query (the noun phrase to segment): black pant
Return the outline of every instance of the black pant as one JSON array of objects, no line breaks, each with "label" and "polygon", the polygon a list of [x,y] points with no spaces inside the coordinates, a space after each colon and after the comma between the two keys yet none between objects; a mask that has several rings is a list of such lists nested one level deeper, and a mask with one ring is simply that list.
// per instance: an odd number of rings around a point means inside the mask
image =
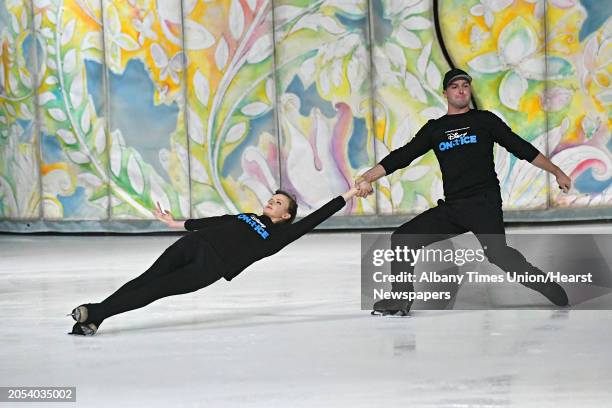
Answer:
[{"label": "black pant", "polygon": [[193,292],[210,285],[222,277],[219,271],[213,271],[205,270],[205,253],[201,239],[194,234],[190,233],[182,237],[165,250],[152,266],[139,276],[125,284],[101,303],[92,305],[89,321],[100,323],[106,318],[114,315],[145,306],[154,301],[164,297]]},{"label": "black pant", "polygon": [[[391,235],[391,242],[392,248],[405,246],[415,249],[471,231],[476,235],[489,261],[505,271],[525,272],[529,274],[544,274],[541,270],[529,263],[519,251],[507,245],[503,221],[502,202],[499,191],[495,190],[489,190],[476,196],[448,201],[439,200],[437,206],[422,213],[400,227]],[[391,262],[391,274],[398,275],[404,272],[413,273],[414,267],[406,262]],[[391,290],[409,292],[414,290],[412,283],[393,283]],[[528,283],[524,285],[537,290],[538,284]]]}]

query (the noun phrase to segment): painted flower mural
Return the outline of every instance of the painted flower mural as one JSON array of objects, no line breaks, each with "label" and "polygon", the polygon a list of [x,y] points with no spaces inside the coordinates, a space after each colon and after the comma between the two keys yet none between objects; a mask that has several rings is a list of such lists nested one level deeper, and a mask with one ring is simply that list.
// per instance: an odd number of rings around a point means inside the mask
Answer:
[{"label": "painted flower mural", "polygon": [[[510,156],[502,148],[496,148],[496,169],[500,177],[506,209],[518,209],[556,207],[602,206],[607,206],[610,202],[610,105],[605,103],[605,88],[600,87],[610,75],[610,47],[606,58],[600,58],[607,53],[599,47],[609,36],[610,19],[598,17],[599,25],[593,25],[590,20],[594,17],[591,2],[526,0],[522,1],[490,2],[489,12],[493,13],[489,19],[476,13],[470,13],[471,17],[444,25],[446,37],[455,37],[465,46],[453,50],[453,57],[458,65],[466,67],[475,78],[475,94],[480,105],[496,112],[520,135],[533,143],[574,179],[574,189],[568,194],[561,194],[552,177],[547,179],[544,173]],[[470,3],[450,5],[448,13],[465,11]],[[477,46],[471,41],[474,30],[480,33]],[[593,74],[600,79],[601,85],[593,79]],[[542,24],[545,17],[548,33]]]},{"label": "painted flower mural", "polygon": [[545,55],[543,44],[538,44],[535,34],[525,19],[519,16],[504,27],[499,36],[497,50],[480,55],[466,63],[472,70],[485,74],[504,73],[498,91],[499,99],[503,105],[514,110],[519,110],[519,102],[529,87],[528,80],[542,81],[567,77],[573,74],[571,64],[564,59]]},{"label": "painted flower mural", "polygon": [[[441,85],[442,74],[451,64],[468,70],[475,78],[474,94],[478,107],[493,111],[573,177],[575,188],[568,194],[561,194],[551,179],[527,163],[515,159],[503,149],[496,147],[496,169],[501,183],[505,209],[529,209],[546,212],[548,208],[608,208],[612,205],[610,119],[612,87],[612,6],[600,2],[571,0],[472,0],[449,2],[426,0],[279,0],[167,0],[13,0],[0,2],[0,215],[4,229],[20,228],[19,220],[151,220],[150,210],[157,200],[179,218],[258,210],[270,194],[280,186],[297,194],[302,216],[350,186],[352,180],[392,150],[405,144],[427,120],[445,114]],[[444,193],[436,160],[431,152],[377,184],[377,195],[350,203],[342,215],[378,215],[416,213],[432,205]]]}]

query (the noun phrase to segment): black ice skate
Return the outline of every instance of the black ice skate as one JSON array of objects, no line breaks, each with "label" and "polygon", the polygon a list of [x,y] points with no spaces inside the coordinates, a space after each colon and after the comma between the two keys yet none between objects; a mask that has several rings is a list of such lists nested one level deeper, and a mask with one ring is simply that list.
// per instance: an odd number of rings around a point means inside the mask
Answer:
[{"label": "black ice skate", "polygon": [[79,323],[75,323],[73,327],[71,332],[67,334],[74,335],[91,336],[95,334],[96,333],[98,328],[96,324],[92,323],[85,324]]},{"label": "black ice skate", "polygon": [[563,307],[569,306],[569,301],[566,293],[564,289],[558,283],[554,282],[550,282],[548,283],[523,283],[523,285],[542,294],[544,296],[555,305]]},{"label": "black ice skate", "polygon": [[87,306],[90,304],[86,304],[76,307],[78,308],[73,309],[71,313],[70,313],[65,316],[72,316],[72,317],[75,321],[79,323],[83,323],[87,321],[88,317],[88,311]]},{"label": "black ice skate", "polygon": [[372,315],[389,316],[394,316],[399,317],[408,316],[412,302],[406,300],[388,299],[384,299],[377,302],[373,305]]},{"label": "black ice skate", "polygon": [[97,323],[101,322],[99,315],[98,304],[93,304],[90,303],[81,305],[74,309],[66,316],[71,316],[76,322],[85,324],[90,323]]}]

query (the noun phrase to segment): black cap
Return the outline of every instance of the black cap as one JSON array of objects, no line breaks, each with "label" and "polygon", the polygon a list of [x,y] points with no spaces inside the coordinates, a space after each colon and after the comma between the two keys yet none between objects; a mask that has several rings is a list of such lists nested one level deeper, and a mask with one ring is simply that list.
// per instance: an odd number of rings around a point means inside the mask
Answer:
[{"label": "black cap", "polygon": [[472,79],[470,75],[469,75],[464,71],[460,69],[456,68],[453,68],[446,73],[443,80],[443,89],[446,90],[448,86],[449,86],[451,82],[457,79],[464,79],[471,83]]}]

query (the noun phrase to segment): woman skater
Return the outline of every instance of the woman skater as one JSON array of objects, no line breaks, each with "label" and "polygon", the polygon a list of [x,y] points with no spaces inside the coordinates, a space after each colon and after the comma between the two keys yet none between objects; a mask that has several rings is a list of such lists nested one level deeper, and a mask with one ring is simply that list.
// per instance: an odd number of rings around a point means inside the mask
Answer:
[{"label": "woman skater", "polygon": [[179,239],[164,251],[151,267],[138,277],[126,283],[102,302],[84,304],[74,309],[70,315],[77,321],[69,334],[82,335],[94,335],[105,319],[114,315],[143,307],[158,299],[169,296],[193,292],[210,285],[221,278],[231,280],[251,264],[263,258],[274,254],[312,229],[338,211],[356,194],[357,188],[352,188],[296,223],[292,224],[297,212],[297,203],[289,193],[279,190],[270,198],[261,215],[248,213],[175,221],[169,213],[161,209],[158,202],[154,215],[172,228],[184,228],[190,232]]}]

